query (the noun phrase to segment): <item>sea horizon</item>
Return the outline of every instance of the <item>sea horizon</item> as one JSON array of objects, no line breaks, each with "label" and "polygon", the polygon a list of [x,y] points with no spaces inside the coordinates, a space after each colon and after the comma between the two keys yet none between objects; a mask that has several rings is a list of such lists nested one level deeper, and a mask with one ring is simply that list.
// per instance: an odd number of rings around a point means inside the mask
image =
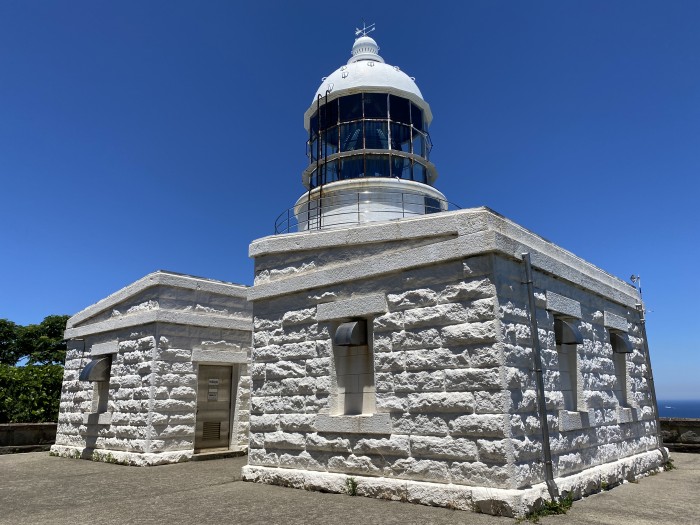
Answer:
[{"label": "sea horizon", "polygon": [[659,417],[686,418],[700,418],[700,400],[684,400],[658,399],[657,401]]}]

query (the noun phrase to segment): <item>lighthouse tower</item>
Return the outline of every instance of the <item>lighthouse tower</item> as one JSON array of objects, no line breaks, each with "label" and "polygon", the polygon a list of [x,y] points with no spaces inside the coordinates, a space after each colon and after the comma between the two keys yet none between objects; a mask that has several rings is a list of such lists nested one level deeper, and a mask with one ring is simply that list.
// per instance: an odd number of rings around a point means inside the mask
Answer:
[{"label": "lighthouse tower", "polygon": [[429,159],[431,110],[412,78],[384,62],[375,41],[362,30],[355,41],[350,60],[324,80],[305,114],[310,162],[302,177],[307,189],[289,212],[278,219],[276,234],[252,241],[248,252],[255,262],[255,280],[246,297],[253,304],[248,465],[243,468],[243,479],[319,491],[346,493],[510,516],[524,516],[567,494],[577,497],[657,471],[667,457],[658,433],[650,361],[638,291],[632,286],[485,207],[448,211],[444,196],[433,187],[437,173]]},{"label": "lighthouse tower", "polygon": [[302,174],[302,181],[307,190],[297,201],[293,209],[279,217],[276,225],[277,233],[345,227],[358,224],[404,218],[444,211],[448,208],[444,195],[433,187],[438,173],[429,159],[431,144],[428,128],[432,120],[432,113],[414,80],[396,66],[388,65],[378,53],[379,48],[375,40],[369,37],[366,29],[358,30],[349,61],[323,80],[304,116],[304,125],[309,135],[308,148],[309,165]]}]

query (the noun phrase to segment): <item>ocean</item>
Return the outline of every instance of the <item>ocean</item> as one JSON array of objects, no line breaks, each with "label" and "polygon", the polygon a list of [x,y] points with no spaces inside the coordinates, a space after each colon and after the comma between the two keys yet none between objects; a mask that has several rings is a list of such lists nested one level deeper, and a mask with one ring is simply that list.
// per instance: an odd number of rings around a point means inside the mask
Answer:
[{"label": "ocean", "polygon": [[700,418],[700,400],[664,400],[658,399],[657,401],[659,409],[659,416],[662,417],[689,418]]}]

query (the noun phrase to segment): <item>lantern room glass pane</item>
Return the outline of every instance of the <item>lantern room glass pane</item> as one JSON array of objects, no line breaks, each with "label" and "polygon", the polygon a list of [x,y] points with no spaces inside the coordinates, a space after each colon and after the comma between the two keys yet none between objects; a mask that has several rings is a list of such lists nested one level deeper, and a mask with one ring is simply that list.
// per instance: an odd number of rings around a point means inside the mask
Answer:
[{"label": "lantern room glass pane", "polygon": [[404,125],[391,123],[391,149],[402,151],[410,153],[411,147],[411,127]]},{"label": "lantern room glass pane", "polygon": [[321,118],[321,125],[320,127],[322,130],[332,126],[336,125],[338,121],[338,101],[334,100],[325,105],[321,106],[320,110]]},{"label": "lantern room glass pane", "polygon": [[339,110],[340,122],[346,122],[362,118],[362,94],[358,94],[354,95],[350,95],[339,99]]},{"label": "lantern room glass pane", "polygon": [[438,199],[431,197],[425,197],[425,214],[437,213],[442,212],[440,202]]},{"label": "lantern room glass pane", "polygon": [[411,118],[413,127],[421,131],[424,131],[423,122],[423,113],[421,109],[417,106],[411,102]]},{"label": "lantern room glass pane", "polygon": [[427,180],[426,169],[421,163],[415,162],[413,168],[413,180],[419,182],[427,184]]},{"label": "lantern room glass pane", "polygon": [[390,172],[389,155],[368,155],[366,158],[366,165],[365,176],[370,177],[390,177]]},{"label": "lantern room glass pane", "polygon": [[340,170],[340,180],[351,179],[364,176],[364,158],[360,156],[341,159]]},{"label": "lantern room glass pane", "polygon": [[317,134],[318,130],[318,113],[314,113],[314,114],[310,119],[310,132],[311,136],[315,136]]},{"label": "lantern room glass pane", "polygon": [[411,121],[410,108],[410,104],[408,100],[394,95],[390,95],[390,117],[392,121],[408,124],[410,125]]},{"label": "lantern room glass pane", "polygon": [[334,182],[338,180],[338,163],[337,159],[332,161],[328,162],[321,167],[321,177],[323,184]]},{"label": "lantern room glass pane", "polygon": [[393,155],[392,157],[392,177],[398,177],[402,179],[411,180],[411,161],[409,158],[397,156]]},{"label": "lantern room glass pane", "polygon": [[331,155],[339,151],[339,147],[338,126],[333,126],[321,134],[324,140],[323,145],[322,156],[326,156]]},{"label": "lantern room glass pane", "polygon": [[425,156],[425,140],[423,135],[418,131],[414,130],[413,135],[413,153],[417,155]]},{"label": "lantern room glass pane", "polygon": [[365,121],[365,147],[368,149],[388,149],[388,125],[386,122],[370,121]]},{"label": "lantern room glass pane", "polygon": [[318,149],[318,141],[319,140],[313,139],[309,145],[310,153],[312,162],[316,160],[317,159]]},{"label": "lantern room glass pane", "polygon": [[362,121],[348,124],[342,124],[340,127],[340,148],[342,152],[357,150],[363,148],[363,124]]},{"label": "lantern room glass pane", "polygon": [[387,94],[371,93],[364,93],[364,118],[388,118],[388,98]]}]

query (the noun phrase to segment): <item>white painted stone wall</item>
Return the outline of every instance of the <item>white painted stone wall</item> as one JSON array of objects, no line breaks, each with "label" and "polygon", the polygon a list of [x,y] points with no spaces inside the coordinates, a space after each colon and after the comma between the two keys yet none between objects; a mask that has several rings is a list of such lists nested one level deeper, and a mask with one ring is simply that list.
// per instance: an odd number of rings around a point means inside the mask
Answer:
[{"label": "white painted stone wall", "polygon": [[[157,271],[123,290],[71,318],[66,334],[69,339],[56,440],[52,454],[140,465],[160,464],[187,460],[193,455],[194,447],[197,395],[197,363],[193,361],[193,348],[213,348],[224,354],[233,350],[243,355],[243,363],[234,365],[234,374],[240,375],[235,395],[235,411],[231,437],[231,449],[245,451],[248,443],[249,389],[248,357],[251,341],[250,309],[245,299],[245,287],[236,286]],[[93,405],[94,383],[79,380],[80,372],[91,359],[91,353],[100,343],[116,342],[117,353],[113,354],[106,413],[95,414]],[[201,290],[214,283],[215,289]],[[155,274],[158,284],[150,282]],[[139,291],[139,283],[147,287]],[[190,317],[176,317],[183,313]]]},{"label": "white painted stone wall", "polygon": [[[546,373],[545,382],[555,475],[560,485],[580,495],[600,486],[600,481],[629,479],[658,467],[662,458],[656,442],[654,416],[647,384],[635,289],[485,208],[336,231],[264,238],[250,245],[256,265],[256,281],[248,296],[254,303],[254,347],[252,355],[251,425],[249,464],[244,470],[245,479],[344,493],[346,480],[352,476],[363,494],[516,516],[537,505],[546,493],[532,356],[527,293],[520,254],[532,253],[537,301],[537,317]],[[377,409],[359,416],[336,416],[333,401],[338,392],[334,370],[332,337],[338,323],[356,318],[369,319]],[[554,315],[574,315],[585,342],[577,348],[580,411],[564,412],[554,334]],[[635,351],[627,359],[629,406],[621,407],[613,392],[615,377],[608,328],[626,329]],[[377,311],[383,297],[385,311]]]}]

